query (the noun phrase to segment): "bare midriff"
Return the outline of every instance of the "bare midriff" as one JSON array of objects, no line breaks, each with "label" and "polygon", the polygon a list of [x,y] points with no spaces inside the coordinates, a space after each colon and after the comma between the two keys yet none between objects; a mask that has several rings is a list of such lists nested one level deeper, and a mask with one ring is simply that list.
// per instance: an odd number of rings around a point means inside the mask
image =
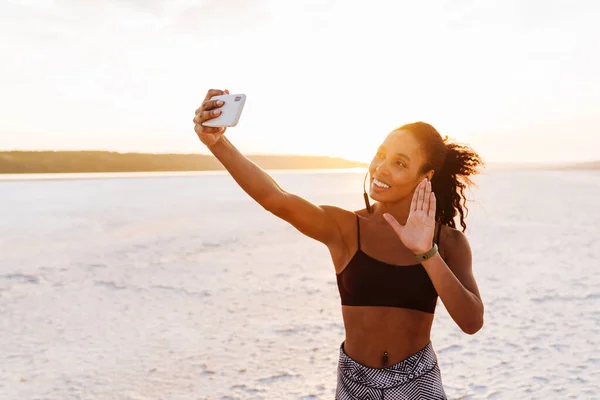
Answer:
[{"label": "bare midriff", "polygon": [[415,310],[392,307],[350,306],[342,306],[342,311],[346,334],[344,350],[348,356],[359,363],[372,368],[381,368],[393,365],[409,357],[425,347],[430,342],[430,334],[434,316],[431,314]]}]

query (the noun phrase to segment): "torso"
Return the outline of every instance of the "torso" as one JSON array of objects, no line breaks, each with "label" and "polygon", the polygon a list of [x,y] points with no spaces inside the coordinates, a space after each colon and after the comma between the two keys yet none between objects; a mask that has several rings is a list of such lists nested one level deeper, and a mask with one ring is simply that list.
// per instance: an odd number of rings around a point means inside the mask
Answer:
[{"label": "torso", "polygon": [[[429,343],[434,314],[407,308],[383,306],[350,306],[342,305],[342,312],[346,334],[344,349],[349,356],[361,364],[376,368],[392,365],[419,351]],[[338,219],[344,242],[329,248],[337,275],[341,274],[358,251],[356,215],[360,218],[361,239],[360,249],[365,255],[390,265],[389,268],[404,268],[410,265],[414,268],[414,255],[402,245],[392,228],[382,218],[378,221],[372,219],[364,210],[356,213],[346,212]],[[443,258],[444,227],[441,228],[440,253]],[[387,354],[387,360],[383,359],[383,354]]]}]

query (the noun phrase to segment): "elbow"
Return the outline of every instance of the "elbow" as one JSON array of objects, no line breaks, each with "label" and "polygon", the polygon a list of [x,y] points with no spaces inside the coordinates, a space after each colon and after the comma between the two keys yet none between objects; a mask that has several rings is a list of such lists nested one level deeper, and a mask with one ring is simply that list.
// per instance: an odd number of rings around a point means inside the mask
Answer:
[{"label": "elbow", "polygon": [[465,333],[469,335],[473,335],[479,331],[480,331],[484,324],[484,320],[483,311],[475,316],[474,316],[460,326],[461,330]]},{"label": "elbow", "polygon": [[475,323],[476,322],[474,322],[461,326],[461,330],[465,333],[469,335],[473,335],[477,333],[483,326],[483,321]]},{"label": "elbow", "polygon": [[257,202],[265,209],[265,210],[277,216],[281,217],[285,212],[286,200],[286,193],[282,192],[275,195],[271,195]]}]

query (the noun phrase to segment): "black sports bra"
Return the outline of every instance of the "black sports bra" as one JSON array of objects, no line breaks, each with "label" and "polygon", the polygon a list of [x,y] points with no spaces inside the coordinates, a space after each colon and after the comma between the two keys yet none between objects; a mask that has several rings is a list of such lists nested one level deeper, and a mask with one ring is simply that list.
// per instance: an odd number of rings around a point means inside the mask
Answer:
[{"label": "black sports bra", "polygon": [[[341,273],[337,274],[337,282],[342,305],[353,306],[383,306],[413,309],[433,314],[436,306],[438,295],[429,276],[421,264],[405,265],[407,266],[390,264],[373,258],[362,251],[360,245],[360,222],[357,214],[357,225],[358,249],[350,261]],[[439,244],[439,236],[441,224],[439,224],[434,242]]]}]

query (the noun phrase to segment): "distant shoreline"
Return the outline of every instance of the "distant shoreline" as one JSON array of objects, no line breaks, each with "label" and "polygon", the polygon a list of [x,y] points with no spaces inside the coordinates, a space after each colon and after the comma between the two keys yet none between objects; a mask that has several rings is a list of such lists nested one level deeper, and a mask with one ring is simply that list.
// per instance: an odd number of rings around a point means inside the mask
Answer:
[{"label": "distant shoreline", "polygon": [[[150,178],[179,178],[209,176],[228,176],[227,170],[208,170],[206,171],[177,171],[123,172],[103,172],[81,173],[43,173],[39,174],[33,173],[4,174],[0,173],[0,182],[36,181],[87,180],[110,179],[129,179],[133,178],[137,179]],[[363,174],[366,168],[353,168],[341,169],[330,168],[326,169],[265,169],[269,174],[276,175],[281,173],[288,174],[317,174],[326,173],[330,174],[334,173],[347,174],[358,173]]]},{"label": "distant shoreline", "polygon": [[586,161],[588,162],[566,163],[516,163],[498,164],[490,163],[487,168],[493,169],[516,170],[545,170],[550,171],[583,170],[600,170],[600,161]]},{"label": "distant shoreline", "polygon": [[[0,153],[0,174],[55,174],[76,173],[80,174],[103,173],[135,173],[221,171],[225,169],[214,156],[198,154],[161,154],[139,153],[124,153],[104,151],[10,151]],[[366,168],[368,164],[360,162],[338,158],[319,156],[268,155],[251,155],[247,157],[264,169],[275,170],[330,169]]]},{"label": "distant shoreline", "polygon": [[[6,175],[21,174],[116,174],[157,173],[173,173],[177,176],[184,176],[199,172],[222,171],[226,170],[213,155],[193,154],[179,154],[127,153],[104,151],[5,151],[0,153],[0,174]],[[366,168],[369,164],[347,159],[321,156],[281,155],[249,155],[248,158],[265,170],[324,170]],[[590,161],[577,163],[489,163],[486,168],[492,170],[600,170],[600,161]]]}]

